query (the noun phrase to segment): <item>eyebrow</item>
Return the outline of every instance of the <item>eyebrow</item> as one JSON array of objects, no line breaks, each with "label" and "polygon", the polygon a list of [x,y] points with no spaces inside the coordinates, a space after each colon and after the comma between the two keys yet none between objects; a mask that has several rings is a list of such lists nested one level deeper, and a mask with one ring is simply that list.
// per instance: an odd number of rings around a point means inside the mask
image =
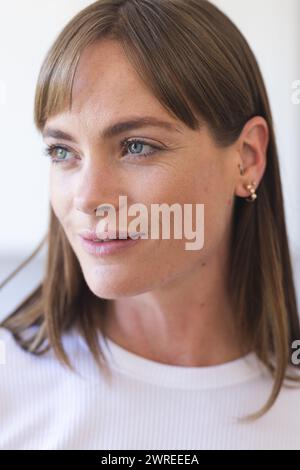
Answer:
[{"label": "eyebrow", "polygon": [[[112,125],[103,130],[100,135],[104,139],[108,139],[118,135],[124,132],[145,127],[159,127],[171,132],[175,132],[182,133],[182,130],[175,125],[169,122],[160,120],[154,117],[144,116],[146,117],[141,117],[119,122]],[[63,131],[49,127],[46,127],[43,133],[44,138],[50,137],[75,142],[76,140],[73,136]]]}]

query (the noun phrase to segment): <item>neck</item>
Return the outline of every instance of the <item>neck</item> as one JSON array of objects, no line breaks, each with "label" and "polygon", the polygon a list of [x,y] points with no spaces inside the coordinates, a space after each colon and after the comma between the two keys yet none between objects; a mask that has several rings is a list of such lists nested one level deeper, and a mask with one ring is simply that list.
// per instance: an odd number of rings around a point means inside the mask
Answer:
[{"label": "neck", "polygon": [[178,277],[159,289],[132,297],[125,297],[108,301],[104,324],[104,334],[119,345],[132,352],[151,360],[172,365],[195,366],[204,366],[215,365],[239,358],[243,354],[239,341],[235,325],[233,311],[224,280],[224,273],[216,259],[215,266],[213,261],[201,264],[188,274]]}]

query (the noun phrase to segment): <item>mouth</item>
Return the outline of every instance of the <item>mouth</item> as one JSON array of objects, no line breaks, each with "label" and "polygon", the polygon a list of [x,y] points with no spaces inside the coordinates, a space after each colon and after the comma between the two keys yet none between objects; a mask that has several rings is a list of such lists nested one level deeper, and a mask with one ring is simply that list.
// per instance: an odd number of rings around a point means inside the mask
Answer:
[{"label": "mouth", "polygon": [[145,235],[144,233],[134,232],[129,233],[125,231],[118,231],[98,232],[95,230],[85,229],[87,230],[82,230],[79,234],[81,237],[87,240],[97,242],[108,242],[114,240],[122,240],[135,239],[143,237]]},{"label": "mouth", "polygon": [[115,237],[97,238],[93,238],[91,241],[99,243],[105,243],[114,241],[131,240],[133,239],[134,240],[142,237],[139,235],[130,235],[132,236]]},{"label": "mouth", "polygon": [[105,234],[105,236],[98,236],[94,233],[85,233],[83,236],[81,233],[80,237],[82,246],[87,253],[96,256],[105,256],[124,252],[124,250],[134,246],[140,242],[143,234],[129,234],[114,234],[114,237],[110,234]]}]

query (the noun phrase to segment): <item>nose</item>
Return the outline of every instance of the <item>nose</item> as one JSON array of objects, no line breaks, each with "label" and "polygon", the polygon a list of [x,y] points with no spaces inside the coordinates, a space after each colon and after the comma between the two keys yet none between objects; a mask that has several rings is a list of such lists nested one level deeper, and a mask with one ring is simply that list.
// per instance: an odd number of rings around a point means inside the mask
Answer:
[{"label": "nose", "polygon": [[90,161],[82,169],[78,177],[74,194],[74,205],[77,211],[90,215],[95,215],[98,207],[103,204],[113,205],[117,211],[118,205],[119,195],[124,193],[121,188],[121,181],[116,167],[105,163],[94,162]]}]

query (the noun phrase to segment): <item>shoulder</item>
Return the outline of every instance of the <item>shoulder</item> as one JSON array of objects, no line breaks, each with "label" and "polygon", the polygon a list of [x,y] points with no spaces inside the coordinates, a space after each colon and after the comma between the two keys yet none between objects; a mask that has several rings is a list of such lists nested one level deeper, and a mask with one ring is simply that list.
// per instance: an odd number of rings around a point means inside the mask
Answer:
[{"label": "shoulder", "polygon": [[[0,326],[0,395],[4,393],[4,389],[8,389],[12,390],[16,387],[21,385],[29,389],[34,383],[36,387],[46,385],[57,379],[62,381],[67,379],[73,372],[68,366],[59,361],[52,348],[42,354],[35,354],[25,350],[21,346],[10,331]],[[63,346],[71,362],[79,362],[78,358],[87,355],[82,347],[79,347],[81,343],[76,335],[72,334],[67,334],[63,339]],[[33,331],[27,332],[31,334]]]},{"label": "shoulder", "polygon": [[[280,425],[280,429],[278,429],[278,435],[281,435],[284,441],[286,436],[282,436],[281,432],[284,428],[286,433],[291,440],[291,435],[295,433],[299,426],[300,420],[300,371],[295,368],[289,367],[286,372],[287,375],[295,377],[296,380],[290,380],[285,377],[278,394],[272,406],[257,422],[258,424],[262,423],[262,427],[266,432],[267,428],[272,433],[272,428]],[[248,384],[248,390],[246,396],[253,408],[250,413],[257,411],[266,404],[272,393],[274,385],[274,379],[271,374],[263,364],[263,372],[253,382]],[[255,410],[253,406],[259,404]],[[292,437],[296,439],[296,435]]]},{"label": "shoulder", "polygon": [[1,371],[5,370],[5,366],[6,366],[8,361],[10,362],[12,358],[12,356],[18,356],[19,351],[20,347],[17,343],[11,332],[7,329],[3,327],[0,327],[0,365],[2,366]]},{"label": "shoulder", "polygon": [[[0,362],[4,367],[2,367],[2,371],[5,370],[5,365],[11,368],[15,365],[19,365],[30,362],[34,363],[36,357],[44,357],[42,356],[38,356],[31,353],[22,348],[22,347],[18,342],[11,331],[4,327],[0,327],[0,346],[2,361]],[[34,329],[32,328],[27,332],[29,338],[34,333]],[[49,357],[53,354],[46,353],[45,356]]]},{"label": "shoulder", "polygon": [[36,355],[25,350],[21,346],[17,341],[11,331],[2,327],[0,329],[0,350],[1,354],[0,361],[0,393],[3,393],[6,388],[12,388],[24,381],[29,381],[33,374],[35,375],[35,383],[39,376],[44,376],[51,363],[54,363],[54,356],[52,352],[48,352],[44,355]]},{"label": "shoulder", "polygon": [[300,422],[300,373],[299,369],[291,368],[287,372],[295,378],[295,380],[285,379],[284,381],[277,399],[278,407],[279,411],[284,415],[296,418],[298,426]]},{"label": "shoulder", "polygon": [[[73,370],[58,359],[52,347],[47,352],[40,354],[35,354],[25,350],[21,346],[10,331],[0,326],[0,396],[3,389],[8,387],[12,388],[21,382],[29,389],[33,384],[41,386],[50,382],[52,387],[55,382],[66,383],[80,377],[92,378],[92,379],[99,376],[99,370],[88,347],[82,338],[75,329],[63,334],[62,339],[62,344],[68,358],[73,368]],[[27,334],[31,336],[34,331],[30,329]]]}]

